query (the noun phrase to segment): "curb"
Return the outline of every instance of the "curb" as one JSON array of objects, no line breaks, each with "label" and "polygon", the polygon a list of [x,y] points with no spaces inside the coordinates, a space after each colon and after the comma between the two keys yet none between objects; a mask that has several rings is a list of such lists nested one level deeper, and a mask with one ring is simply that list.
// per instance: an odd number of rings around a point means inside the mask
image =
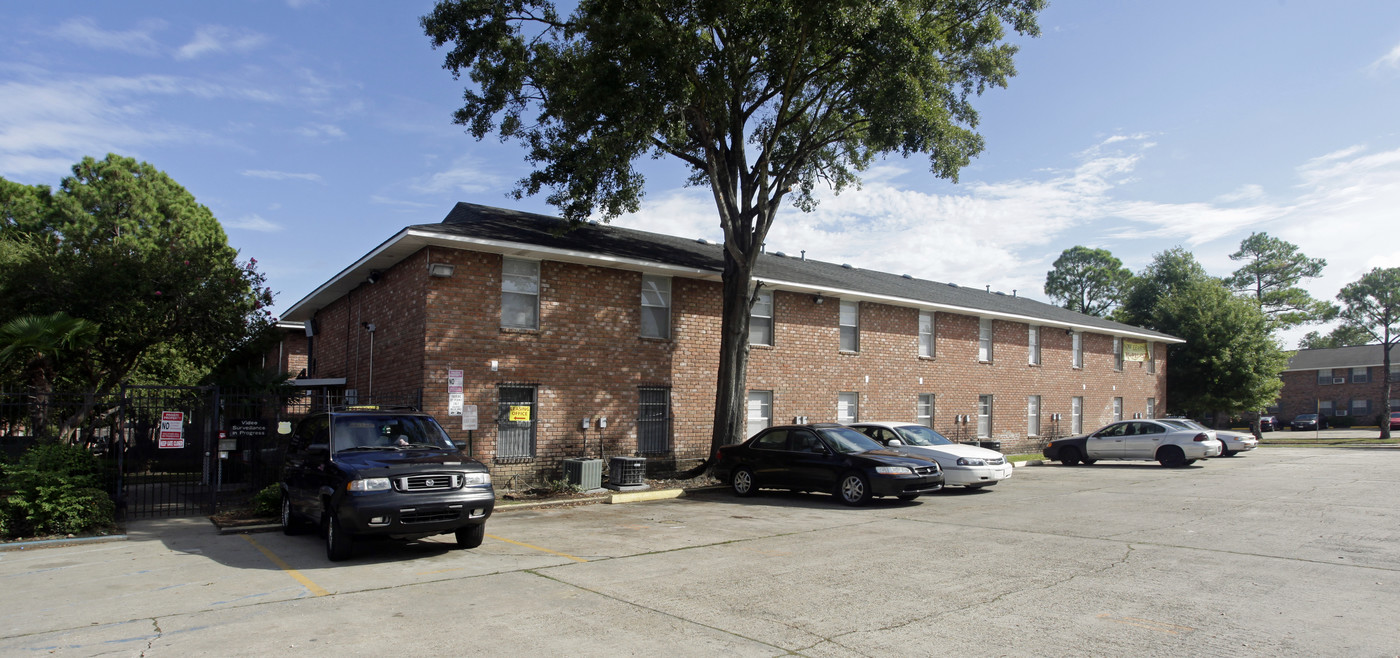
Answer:
[{"label": "curb", "polygon": [[25,541],[0,544],[0,552],[21,551],[31,548],[43,548],[60,547],[70,545],[119,541],[126,541],[128,536],[123,534],[92,537],[80,537],[45,540]]}]

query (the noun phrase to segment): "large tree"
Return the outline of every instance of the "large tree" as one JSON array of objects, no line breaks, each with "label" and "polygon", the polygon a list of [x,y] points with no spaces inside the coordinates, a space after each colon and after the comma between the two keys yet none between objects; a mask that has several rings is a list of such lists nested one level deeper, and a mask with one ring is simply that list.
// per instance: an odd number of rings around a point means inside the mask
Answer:
[{"label": "large tree", "polygon": [[1279,328],[1291,328],[1305,323],[1325,321],[1336,315],[1336,309],[1326,301],[1314,299],[1307,291],[1298,286],[1301,279],[1319,277],[1326,264],[1325,259],[1307,257],[1293,244],[1264,233],[1253,233],[1241,242],[1239,250],[1229,256],[1233,260],[1247,262],[1226,279],[1226,284],[1236,291],[1252,296],[1260,309],[1273,319]]},{"label": "large tree", "polygon": [[1349,325],[1343,324],[1334,328],[1328,333],[1324,335],[1317,331],[1310,331],[1299,341],[1298,349],[1323,349],[1365,345],[1372,341],[1372,337],[1368,332]]},{"label": "large tree", "polygon": [[1179,246],[1154,255],[1153,261],[1131,280],[1124,292],[1119,306],[1114,313],[1114,320],[1139,326],[1151,326],[1156,320],[1159,305],[1189,283],[1211,278],[1190,252]]},{"label": "large tree", "polygon": [[1053,269],[1047,272],[1044,288],[1046,295],[1067,309],[1095,316],[1104,316],[1118,304],[1132,277],[1132,272],[1106,249],[1093,249],[1082,246],[1075,246],[1062,252],[1053,265]]},{"label": "large tree", "polygon": [[452,43],[443,67],[472,80],[454,120],[479,139],[492,133],[524,143],[535,170],[518,184],[517,196],[551,189],[548,199],[568,220],[581,221],[598,212],[604,220],[638,210],[644,180],[633,164],[643,157],[674,158],[689,172],[689,183],[710,188],[723,232],[722,319],[712,447],[738,441],[744,434],[749,311],[758,293],[751,276],[767,235],[785,199],[804,211],[815,206],[815,187],[822,182],[840,191],[878,156],[928,154],[933,174],[952,179],[983,147],[971,98],[991,86],[1006,86],[1018,47],[1004,42],[1007,26],[1021,34],[1037,35],[1036,15],[1044,0],[896,0],[878,3],[853,0],[815,0],[811,2],[680,0],[639,3],[626,0],[583,0],[568,17],[561,16],[549,0],[443,0],[420,22],[436,48]]},{"label": "large tree", "polygon": [[1391,351],[1400,341],[1400,268],[1374,268],[1356,281],[1343,287],[1337,296],[1342,303],[1341,318],[1345,326],[1365,332],[1380,344],[1383,356],[1384,388],[1384,413],[1380,425],[1382,438],[1388,439],[1391,435],[1388,419],[1392,410],[1391,403],[1393,383],[1390,375],[1392,362]]},{"label": "large tree", "polygon": [[88,402],[60,422],[59,434],[66,434],[122,383],[192,384],[213,365],[266,324],[271,294],[253,260],[241,264],[214,215],[174,180],[149,164],[113,154],[101,160],[83,158],[54,192],[45,186],[24,186],[0,179],[0,253],[0,321],[26,315],[45,316],[60,312],[99,325],[94,345],[59,374],[83,393]]}]

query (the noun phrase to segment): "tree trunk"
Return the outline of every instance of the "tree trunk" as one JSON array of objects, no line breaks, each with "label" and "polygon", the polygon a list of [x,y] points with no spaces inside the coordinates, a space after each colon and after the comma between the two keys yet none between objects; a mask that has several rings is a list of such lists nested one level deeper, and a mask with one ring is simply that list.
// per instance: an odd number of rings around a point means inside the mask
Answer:
[{"label": "tree trunk", "polygon": [[1382,375],[1385,379],[1382,416],[1380,420],[1380,438],[1385,441],[1391,438],[1390,420],[1392,392],[1393,385],[1390,375],[1392,338],[1389,331],[1388,323],[1384,332],[1384,339],[1381,346],[1383,351],[1383,362]]}]

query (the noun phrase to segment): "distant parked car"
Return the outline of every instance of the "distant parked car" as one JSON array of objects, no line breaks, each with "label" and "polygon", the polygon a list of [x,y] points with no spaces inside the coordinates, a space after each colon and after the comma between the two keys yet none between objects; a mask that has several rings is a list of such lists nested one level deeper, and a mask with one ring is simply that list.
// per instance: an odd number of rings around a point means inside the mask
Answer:
[{"label": "distant parked car", "polygon": [[[1258,447],[1258,441],[1253,434],[1222,430],[1214,430],[1215,435],[1222,443],[1221,457],[1230,457],[1241,452],[1253,450]],[[1160,421],[1187,429],[1202,430],[1210,429],[1193,420],[1182,418],[1164,418]]]},{"label": "distant parked car", "polygon": [[934,459],[942,468],[945,486],[959,486],[969,488],[980,488],[996,484],[1012,475],[1013,467],[1000,452],[971,445],[955,443],[929,427],[909,422],[860,422],[850,426],[885,446],[916,456]]},{"label": "distant parked car", "polygon": [[1326,416],[1314,413],[1298,414],[1290,423],[1290,429],[1297,431],[1328,429],[1328,424]]},{"label": "distant parked car", "polygon": [[1393,430],[1400,429],[1400,411],[1391,411],[1389,419],[1390,429]]},{"label": "distant parked car", "polygon": [[1139,460],[1157,461],[1164,467],[1179,467],[1189,465],[1201,459],[1221,455],[1222,447],[1213,430],[1187,429],[1156,420],[1143,419],[1114,422],[1091,434],[1053,440],[1042,451],[1047,460],[1058,461],[1065,465],[1092,464],[1102,459]]},{"label": "distant parked car", "polygon": [[1268,415],[1259,417],[1260,432],[1268,432],[1275,431],[1280,425],[1278,418],[1275,416]]},{"label": "distant parked car", "polygon": [[937,462],[889,450],[860,432],[840,424],[820,423],[766,428],[742,443],[721,447],[716,453],[712,474],[718,479],[728,482],[737,496],[751,496],[766,488],[834,493],[845,505],[862,506],[873,497],[894,496],[902,500],[912,500],[920,495],[939,491],[943,485],[943,475]]}]

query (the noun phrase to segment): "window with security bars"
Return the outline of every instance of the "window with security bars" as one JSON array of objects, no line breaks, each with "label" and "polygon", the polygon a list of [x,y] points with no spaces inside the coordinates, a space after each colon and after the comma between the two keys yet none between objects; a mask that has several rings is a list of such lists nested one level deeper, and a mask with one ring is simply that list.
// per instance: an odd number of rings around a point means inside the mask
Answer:
[{"label": "window with security bars", "polygon": [[641,387],[639,391],[639,406],[637,426],[638,451],[643,454],[651,454],[666,453],[670,451],[671,428],[670,405],[670,389],[662,387]]},{"label": "window with security bars", "polygon": [[499,395],[497,422],[498,433],[496,455],[497,459],[530,458],[535,457],[536,431],[536,386],[503,385],[497,390]]}]

